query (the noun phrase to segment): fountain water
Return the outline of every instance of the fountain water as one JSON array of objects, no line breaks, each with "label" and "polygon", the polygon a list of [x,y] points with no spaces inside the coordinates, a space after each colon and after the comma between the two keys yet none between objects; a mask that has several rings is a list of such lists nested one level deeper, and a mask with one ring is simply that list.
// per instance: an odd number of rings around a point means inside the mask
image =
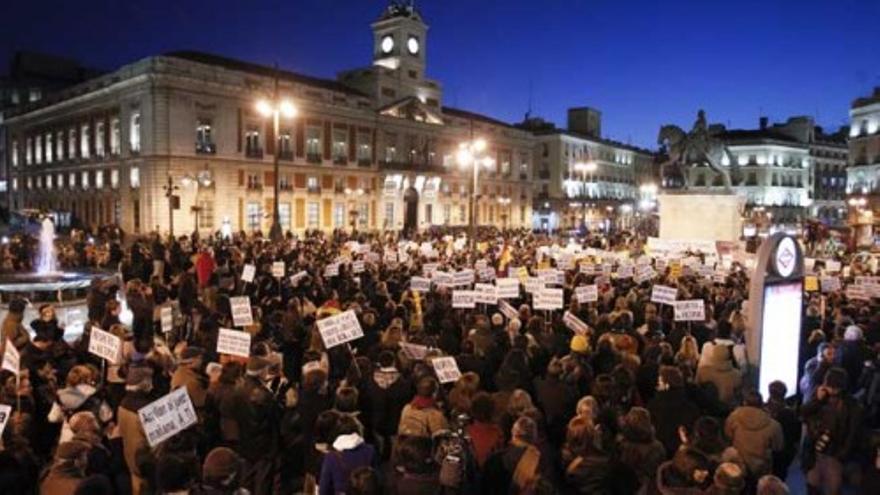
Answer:
[{"label": "fountain water", "polygon": [[42,275],[54,273],[58,271],[57,261],[54,244],[55,236],[55,229],[54,224],[50,218],[47,217],[42,220],[39,241],[39,249],[37,263],[37,273]]}]

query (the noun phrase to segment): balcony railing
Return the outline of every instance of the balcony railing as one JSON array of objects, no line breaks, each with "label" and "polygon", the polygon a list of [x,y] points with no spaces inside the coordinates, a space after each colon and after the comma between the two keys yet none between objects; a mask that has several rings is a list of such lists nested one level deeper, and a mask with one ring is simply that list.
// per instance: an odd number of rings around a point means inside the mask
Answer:
[{"label": "balcony railing", "polygon": [[292,161],[294,157],[293,151],[291,150],[282,150],[278,152],[278,156],[279,160],[281,160]]},{"label": "balcony railing", "polygon": [[357,162],[358,166],[364,167],[368,167],[372,165],[372,162],[370,158],[359,158]]},{"label": "balcony railing", "polygon": [[216,154],[216,144],[212,142],[201,142],[197,141],[195,144],[195,150],[197,154]]},{"label": "balcony railing", "polygon": [[446,168],[439,164],[430,164],[406,162],[386,161],[380,162],[380,168],[386,170],[394,170],[419,172],[429,172],[438,173],[438,174],[447,172]]},{"label": "balcony railing", "polygon": [[251,158],[262,158],[263,156],[263,150],[258,148],[246,148],[245,153],[246,157]]},{"label": "balcony railing", "polygon": [[347,158],[344,156],[335,156],[333,159],[333,163],[336,165],[346,165],[347,163]]},{"label": "balcony railing", "polygon": [[308,163],[321,163],[322,161],[321,155],[317,153],[308,153],[306,157]]},{"label": "balcony railing", "polygon": [[263,187],[261,183],[257,182],[249,182],[245,185],[247,190],[252,190],[257,191],[262,190]]},{"label": "balcony railing", "polygon": [[319,186],[309,186],[311,187],[307,187],[307,192],[311,194],[320,194],[321,192],[321,187]]}]

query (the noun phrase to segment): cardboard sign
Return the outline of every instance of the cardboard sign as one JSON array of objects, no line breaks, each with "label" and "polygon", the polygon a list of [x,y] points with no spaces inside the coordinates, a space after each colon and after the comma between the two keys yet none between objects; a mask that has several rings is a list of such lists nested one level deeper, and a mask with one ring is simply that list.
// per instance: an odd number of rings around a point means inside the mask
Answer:
[{"label": "cardboard sign", "polygon": [[7,423],[11,415],[12,409],[12,405],[0,405],[0,437],[2,437],[4,431]]},{"label": "cardboard sign", "polygon": [[498,297],[497,294],[496,287],[491,284],[478,283],[474,285],[475,299],[476,303],[483,304],[497,304]]},{"label": "cardboard sign", "polygon": [[855,285],[848,285],[845,292],[846,297],[850,300],[870,301],[870,296],[866,290],[865,286]]},{"label": "cardboard sign", "polygon": [[421,345],[414,344],[402,342],[400,344],[401,349],[405,355],[411,359],[416,360],[423,360],[427,354],[428,350],[428,347]]},{"label": "cardboard sign", "polygon": [[339,275],[339,263],[332,263],[327,265],[326,266],[324,272],[324,277],[335,277]]},{"label": "cardboard sign", "polygon": [[436,286],[448,288],[454,286],[454,276],[450,273],[439,271],[435,271],[432,275],[432,281]]},{"label": "cardboard sign", "polygon": [[333,316],[324,318],[317,321],[318,329],[324,343],[325,348],[329,349],[338,345],[355,340],[364,336],[363,331],[355,313],[353,310],[348,310]]},{"label": "cardboard sign", "polygon": [[478,273],[480,280],[487,282],[495,281],[496,276],[494,268],[490,267],[486,267],[479,270]]},{"label": "cardboard sign", "polygon": [[251,338],[251,334],[247,332],[231,329],[220,328],[219,331],[216,351],[221,354],[226,354],[248,358],[250,356]]},{"label": "cardboard sign", "polygon": [[233,321],[235,326],[241,327],[253,325],[253,318],[250,300],[247,296],[229,297]]},{"label": "cardboard sign", "polygon": [[291,275],[289,280],[290,280],[291,285],[295,287],[298,286],[299,282],[305,278],[308,274],[305,270],[302,270],[293,275]]},{"label": "cardboard sign", "polygon": [[497,297],[501,299],[515,299],[519,297],[520,293],[519,287],[520,283],[518,279],[514,278],[502,278],[494,280],[497,290]]},{"label": "cardboard sign", "polygon": [[696,299],[694,300],[676,301],[674,304],[674,321],[705,321],[705,309],[704,300],[700,299]]},{"label": "cardboard sign", "polygon": [[829,293],[839,291],[841,290],[841,283],[839,277],[821,277],[820,280],[821,293]]},{"label": "cardboard sign", "polygon": [[453,274],[453,282],[455,286],[466,286],[474,283],[475,279],[475,274],[474,270],[470,269],[464,269]]},{"label": "cardboard sign", "polygon": [[149,445],[153,447],[193,425],[197,423],[197,416],[185,386],[179,388],[157,400],[150,403],[138,410],[138,415]]},{"label": "cardboard sign", "polygon": [[430,278],[433,274],[439,267],[439,263],[425,263],[422,268],[422,276]]},{"label": "cardboard sign", "polygon": [[160,309],[160,317],[161,329],[163,333],[167,333],[173,329],[173,317],[172,308],[169,306],[165,306]]},{"label": "cardboard sign", "polygon": [[243,268],[241,278],[241,280],[248,283],[252,283],[254,279],[255,275],[256,269],[255,265],[251,264],[246,264]]},{"label": "cardboard sign", "polygon": [[457,381],[462,376],[454,357],[445,356],[432,359],[431,362],[440,383],[449,383]]},{"label": "cardboard sign", "polygon": [[541,290],[534,294],[534,301],[533,308],[537,310],[554,310],[563,308],[563,289],[547,288],[542,288]]},{"label": "cardboard sign", "polygon": [[551,285],[556,285],[558,280],[557,275],[557,269],[544,269],[538,270],[538,278],[544,286]]},{"label": "cardboard sign", "polygon": [[16,375],[18,375],[20,371],[20,354],[13,344],[11,340],[7,339],[5,350],[2,361],[2,369],[8,370]]},{"label": "cardboard sign", "polygon": [[652,289],[651,302],[652,302],[670,305],[674,305],[677,298],[677,287],[672,287],[660,285],[654,285]]},{"label": "cardboard sign", "polygon": [[617,272],[616,276],[620,279],[633,278],[634,272],[633,265],[623,265],[619,266]]},{"label": "cardboard sign", "polygon": [[117,364],[120,353],[121,345],[121,339],[118,337],[97,327],[91,327],[88,349],[90,352],[106,360],[112,364]]},{"label": "cardboard sign", "polygon": [[525,282],[525,289],[526,293],[534,294],[544,288],[544,284],[539,278],[535,277],[529,277]]},{"label": "cardboard sign", "polygon": [[499,310],[504,316],[510,320],[518,318],[519,314],[514,307],[505,301],[501,300],[497,302]]},{"label": "cardboard sign", "polygon": [[271,272],[274,278],[282,278],[285,273],[285,261],[276,261],[272,263]]},{"label": "cardboard sign", "polygon": [[809,292],[815,292],[819,291],[819,282],[818,277],[814,276],[806,276],[804,279],[804,291]]},{"label": "cardboard sign", "polygon": [[880,284],[880,277],[874,276],[856,276],[854,279],[855,285],[876,285]]},{"label": "cardboard sign", "polygon": [[379,262],[380,258],[379,254],[375,252],[370,251],[365,253],[364,254],[364,259],[365,261],[370,263],[374,263],[374,264]]},{"label": "cardboard sign", "polygon": [[837,273],[841,271],[841,264],[839,261],[831,260],[825,260],[825,271],[829,273]]},{"label": "cardboard sign", "polygon": [[384,253],[383,260],[386,264],[396,264],[398,260],[398,253],[394,251],[390,250],[386,250]]},{"label": "cardboard sign", "polygon": [[589,332],[589,326],[569,311],[565,311],[563,318],[563,323],[576,334],[581,335],[587,335]]},{"label": "cardboard sign", "polygon": [[585,262],[580,263],[580,273],[588,275],[592,275],[596,272],[594,264]]},{"label": "cardboard sign", "polygon": [[579,303],[585,303],[594,302],[598,301],[598,286],[595,284],[591,285],[581,286],[575,288],[574,295],[576,299]]},{"label": "cardboard sign", "polygon": [[364,272],[365,270],[365,261],[361,260],[357,260],[357,261],[352,262],[352,273],[355,274],[359,274]]},{"label": "cardboard sign", "polygon": [[669,273],[670,277],[675,278],[680,278],[683,274],[683,267],[680,261],[674,260],[669,263]]},{"label": "cardboard sign", "polygon": [[476,307],[476,295],[474,290],[454,290],[452,293],[452,307],[462,309],[472,309]]},{"label": "cardboard sign", "polygon": [[413,276],[410,281],[410,291],[426,292],[430,291],[431,284],[431,280],[429,278]]},{"label": "cardboard sign", "polygon": [[653,268],[649,265],[639,265],[636,270],[634,278],[634,283],[641,284],[647,282],[655,278],[656,274]]}]

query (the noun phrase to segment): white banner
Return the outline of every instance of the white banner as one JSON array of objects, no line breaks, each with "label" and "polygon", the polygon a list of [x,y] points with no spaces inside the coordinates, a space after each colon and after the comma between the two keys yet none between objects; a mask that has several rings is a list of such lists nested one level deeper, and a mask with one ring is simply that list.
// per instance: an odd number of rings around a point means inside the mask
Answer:
[{"label": "white banner", "polygon": [[290,282],[292,286],[297,287],[300,281],[304,279],[308,274],[305,270],[302,270],[293,275],[290,276]]},{"label": "white banner", "polygon": [[229,298],[234,326],[240,327],[253,325],[253,318],[250,300],[247,296],[238,296]]},{"label": "white banner", "polygon": [[328,349],[347,342],[355,340],[363,336],[363,331],[355,313],[353,310],[348,310],[339,314],[321,319],[317,321],[318,328],[325,346]]},{"label": "white banner", "polygon": [[221,354],[226,354],[248,358],[250,356],[251,334],[245,331],[230,329],[220,328],[217,343],[216,351]]},{"label": "white banner", "polygon": [[836,292],[841,290],[841,283],[839,277],[821,277],[820,279],[821,293],[827,293]]},{"label": "white banner", "polygon": [[515,278],[500,278],[495,280],[495,284],[497,288],[497,297],[503,299],[513,299],[518,298],[520,294],[519,285],[519,280]]},{"label": "white banner", "polygon": [[474,283],[475,279],[475,273],[473,269],[464,269],[453,274],[453,282],[455,286],[464,286],[469,285]]},{"label": "white banner", "polygon": [[420,292],[430,292],[431,282],[429,278],[413,276],[410,281],[410,290]]},{"label": "white banner", "polygon": [[543,288],[535,294],[533,308],[536,310],[554,310],[563,308],[563,289],[547,288]]},{"label": "white banner", "polygon": [[576,300],[580,303],[585,303],[594,302],[598,301],[598,287],[595,283],[594,285],[580,286],[576,288],[574,293]]},{"label": "white banner", "polygon": [[493,284],[478,283],[474,285],[475,298],[475,302],[482,304],[497,304],[498,297],[496,288]]},{"label": "white banner", "polygon": [[475,308],[476,300],[476,295],[474,290],[454,290],[452,293],[452,308],[471,309]]},{"label": "white banner", "polygon": [[11,415],[12,407],[11,405],[0,405],[0,437],[2,437],[4,431],[7,423]]},{"label": "white banner", "polygon": [[448,383],[457,381],[462,376],[454,357],[440,357],[432,359],[431,362],[440,383]]},{"label": "white banner", "polygon": [[16,375],[18,375],[20,371],[20,354],[13,344],[11,340],[7,339],[5,350],[2,361],[2,369],[8,370]]},{"label": "white banner", "polygon": [[255,265],[251,264],[246,264],[243,268],[241,278],[241,280],[248,283],[252,283],[254,279],[255,275],[256,269]]},{"label": "white banner", "polygon": [[157,400],[150,403],[138,410],[138,415],[149,445],[153,447],[193,425],[197,423],[197,416],[185,386],[179,388]]},{"label": "white banner", "polygon": [[274,261],[271,268],[272,276],[276,278],[282,278],[285,273],[285,261]]},{"label": "white banner", "polygon": [[674,304],[674,321],[705,321],[705,307],[703,298],[692,300],[676,301]]},{"label": "white banner", "polygon": [[666,239],[661,239],[654,237],[649,237],[647,241],[647,247],[652,255],[664,254],[668,255],[689,252],[700,252],[715,255],[717,254],[717,247],[715,241],[702,240]]},{"label": "white banner", "polygon": [[352,273],[355,274],[359,274],[364,272],[365,270],[365,261],[361,260],[357,260],[357,261],[352,262]]},{"label": "white banner", "polygon": [[652,302],[670,305],[674,305],[677,298],[677,287],[672,287],[660,285],[654,285],[652,289],[651,302]]},{"label": "white banner", "polygon": [[401,349],[405,355],[411,359],[416,360],[423,360],[427,354],[428,350],[428,347],[421,345],[413,344],[405,342],[401,342],[400,345]]},{"label": "white banner", "polygon": [[579,335],[587,335],[589,332],[589,326],[569,311],[565,311],[563,318],[563,323],[570,329],[575,333]]},{"label": "white banner", "polygon": [[501,313],[506,317],[511,320],[519,317],[518,313],[515,308],[504,300],[500,300],[498,303],[498,307]]},{"label": "white banner", "polygon": [[163,333],[167,333],[173,329],[173,317],[172,308],[169,306],[165,306],[160,309],[160,317],[161,329]]},{"label": "white banner", "polygon": [[116,364],[120,356],[121,343],[121,339],[109,332],[93,326],[90,331],[88,351],[106,360],[112,364]]},{"label": "white banner", "polygon": [[332,263],[325,266],[324,277],[335,277],[339,275],[339,263]]}]

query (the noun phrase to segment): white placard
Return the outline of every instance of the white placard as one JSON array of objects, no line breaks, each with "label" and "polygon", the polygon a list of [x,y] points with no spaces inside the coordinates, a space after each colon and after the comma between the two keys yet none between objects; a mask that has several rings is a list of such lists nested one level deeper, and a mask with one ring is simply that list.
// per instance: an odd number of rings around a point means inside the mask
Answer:
[{"label": "white placard", "polygon": [[515,308],[504,300],[499,300],[498,305],[499,311],[506,317],[511,320],[519,317],[518,313]]},{"label": "white placard", "polygon": [[454,278],[452,274],[445,272],[439,271],[435,271],[432,275],[432,282],[438,287],[444,287],[448,288],[454,286]]},{"label": "white placard", "polygon": [[651,302],[652,302],[670,305],[674,305],[677,298],[677,293],[678,289],[676,287],[672,287],[660,285],[654,285],[652,289]]},{"label": "white placard", "polygon": [[841,283],[839,277],[821,277],[820,280],[821,293],[827,293],[836,292],[841,290]]},{"label": "white placard", "polygon": [[535,277],[528,277],[525,282],[525,290],[527,293],[534,294],[544,288],[544,284],[539,278]]},{"label": "white placard", "polygon": [[380,259],[380,255],[375,252],[369,251],[365,253],[364,254],[364,259],[366,262],[373,263],[378,263]]},{"label": "white placard", "polygon": [[563,308],[563,289],[549,288],[542,288],[541,290],[534,294],[534,301],[533,308],[537,310],[554,310]]},{"label": "white placard", "polygon": [[405,355],[411,359],[416,360],[423,360],[427,354],[428,350],[427,346],[408,343],[406,342],[401,342],[400,345],[401,349]]},{"label": "white placard", "polygon": [[551,285],[556,285],[558,280],[557,273],[557,269],[544,269],[538,270],[538,277],[544,286]]},{"label": "white placard", "polygon": [[855,285],[850,285],[846,287],[845,296],[850,300],[870,301],[870,296],[865,286]]},{"label": "white placard", "polygon": [[271,268],[272,276],[276,278],[282,278],[285,273],[285,261],[274,261]]},{"label": "white placard", "polygon": [[5,350],[2,361],[2,369],[8,370],[16,375],[18,375],[20,371],[20,354],[13,344],[11,340],[7,339]]},{"label": "white placard", "polygon": [[197,423],[197,416],[185,386],[179,388],[157,400],[150,403],[138,410],[138,413],[148,444],[153,447],[193,425]]},{"label": "white placard", "polygon": [[364,336],[363,331],[355,313],[353,310],[348,310],[333,316],[324,318],[317,321],[318,328],[325,346],[325,348],[329,349],[338,345],[355,340]]},{"label": "white placard", "polygon": [[831,260],[824,260],[825,266],[825,271],[829,273],[837,273],[841,271],[841,264],[839,261]]},{"label": "white placard", "polygon": [[595,265],[591,263],[585,262],[581,262],[580,265],[580,273],[586,274],[587,275],[591,275],[595,274]]},{"label": "white placard", "polygon": [[452,293],[452,308],[471,309],[475,308],[476,302],[476,293],[472,290],[454,290]]},{"label": "white placard", "polygon": [[656,277],[656,273],[653,268],[649,265],[638,265],[634,277],[634,283],[641,284],[651,280]]},{"label": "white placard", "polygon": [[335,277],[339,275],[339,263],[332,263],[325,266],[324,275],[326,277]]},{"label": "white placard", "polygon": [[498,297],[495,285],[482,283],[478,283],[474,285],[475,298],[475,302],[481,304],[497,304]]},{"label": "white placard", "polygon": [[474,283],[475,279],[475,273],[473,269],[464,269],[453,274],[453,282],[455,286],[466,286]]},{"label": "white placard", "polygon": [[250,300],[247,296],[229,297],[234,326],[240,327],[253,325],[253,318]]},{"label": "white placard", "polygon": [[518,298],[520,294],[519,285],[519,280],[515,278],[502,278],[494,280],[497,288],[497,297],[501,299],[513,299]]},{"label": "white placard", "polygon": [[7,423],[11,415],[12,407],[11,405],[0,405],[0,437],[2,437],[4,431]]},{"label": "white placard", "polygon": [[355,274],[359,274],[364,272],[365,270],[365,261],[361,260],[357,260],[357,261],[352,262],[352,273]]},{"label": "white placard", "polygon": [[494,281],[496,277],[495,271],[493,267],[486,267],[479,270],[478,272],[480,280],[488,282]]},{"label": "white placard", "polygon": [[487,267],[489,263],[485,260],[479,260],[475,262],[474,268],[476,271],[480,271]]},{"label": "white placard", "polygon": [[430,291],[431,284],[431,280],[429,278],[413,276],[410,281],[410,290],[415,291],[422,292],[426,292]]},{"label": "white placard", "polygon": [[173,317],[172,308],[169,306],[165,306],[160,309],[160,317],[161,329],[163,333],[167,333],[173,329]]},{"label": "white placard", "polygon": [[634,267],[630,263],[625,265],[620,265],[615,276],[619,279],[633,278],[634,272]]},{"label": "white placard", "polygon": [[880,284],[880,277],[874,276],[856,276],[854,279],[855,285],[876,285]]},{"label": "white placard", "polygon": [[231,329],[220,328],[219,331],[216,351],[221,354],[226,354],[248,358],[250,356],[251,338],[251,334],[247,332]]},{"label": "white placard", "polygon": [[594,302],[598,301],[598,286],[595,284],[592,285],[580,286],[576,288],[574,293],[576,300],[580,303],[585,303]]},{"label": "white placard", "polygon": [[674,321],[705,321],[705,305],[703,299],[696,299],[692,300],[676,301],[674,304]]},{"label": "white placard", "polygon": [[565,311],[563,318],[563,323],[570,329],[575,333],[579,335],[587,335],[589,332],[589,326],[569,311]]},{"label": "white placard", "polygon": [[90,331],[88,351],[106,360],[112,364],[117,364],[121,347],[121,339],[109,332],[93,326]]},{"label": "white placard", "polygon": [[291,275],[289,280],[290,280],[291,285],[295,287],[298,286],[299,282],[307,276],[309,274],[304,270],[302,270],[293,275]]},{"label": "white placard", "polygon": [[248,283],[252,283],[254,279],[256,271],[255,265],[251,264],[246,264],[243,268],[241,276],[241,280]]},{"label": "white placard", "polygon": [[457,381],[462,376],[454,357],[445,356],[432,359],[431,362],[440,383],[448,383]]},{"label": "white placard", "polygon": [[434,272],[439,268],[439,263],[433,262],[435,263],[425,263],[422,267],[422,275],[425,277],[432,277]]}]

